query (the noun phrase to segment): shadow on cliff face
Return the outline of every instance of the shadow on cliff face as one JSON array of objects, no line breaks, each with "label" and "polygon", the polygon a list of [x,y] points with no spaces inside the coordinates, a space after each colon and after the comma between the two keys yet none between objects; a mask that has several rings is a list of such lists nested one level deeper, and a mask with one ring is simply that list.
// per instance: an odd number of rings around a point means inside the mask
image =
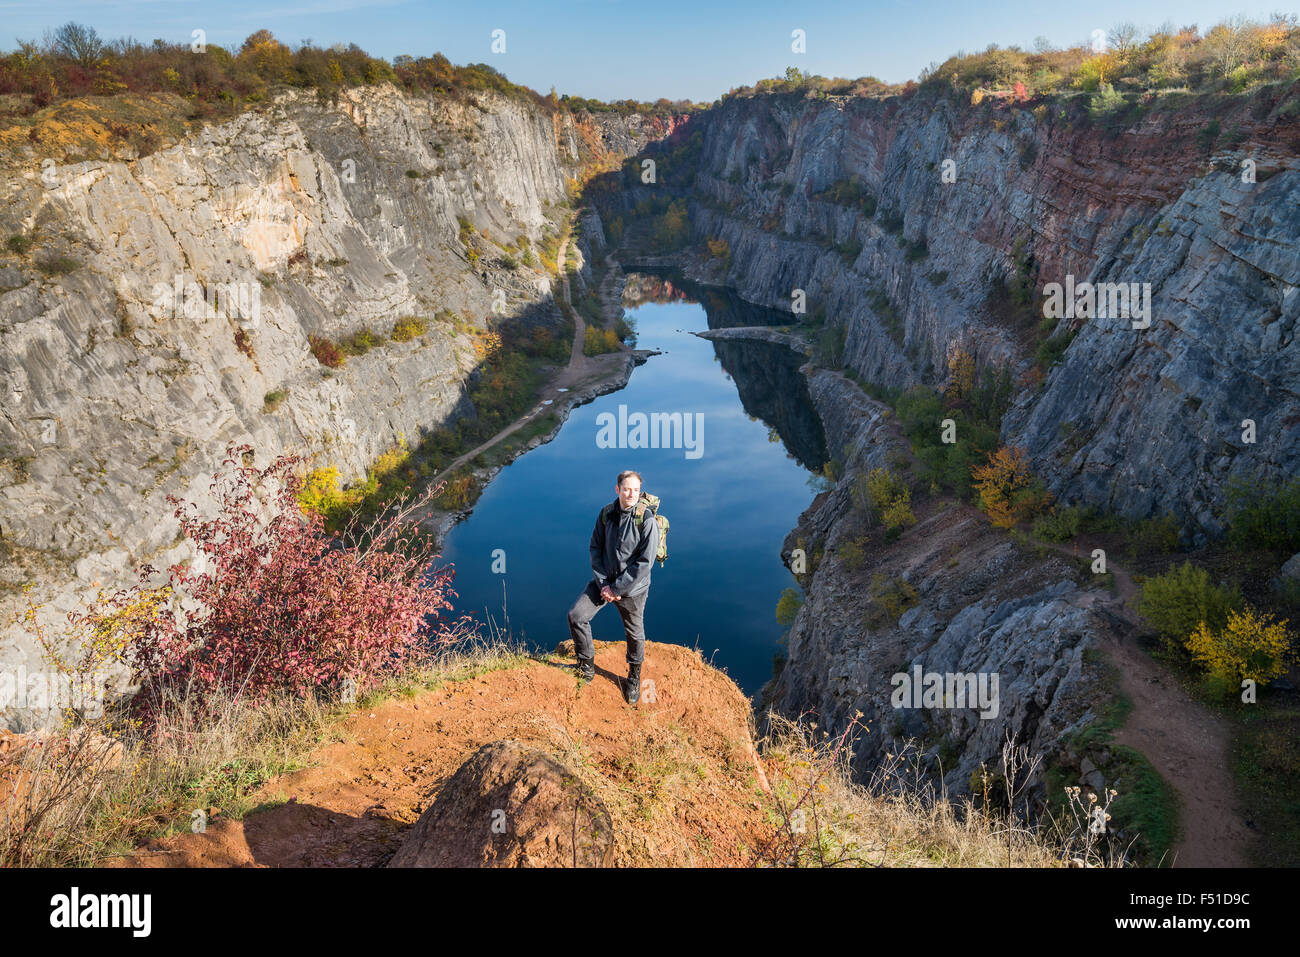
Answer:
[{"label": "shadow on cliff face", "polygon": [[[548,293],[543,299],[518,306],[507,317],[490,317],[485,322],[486,329],[500,334],[504,351],[519,350],[535,359],[547,361],[551,366],[562,367],[568,360],[573,326],[565,321],[553,296]],[[425,442],[441,431],[457,429],[461,420],[467,420],[469,440],[487,437],[505,425],[528,405],[517,400],[521,390],[493,390],[494,395],[501,394],[500,406],[484,407],[487,396],[485,389],[491,386],[497,373],[504,370],[494,368],[495,354],[477,360],[460,385],[460,397],[450,416],[437,426],[418,428],[418,442]],[[506,393],[515,397],[513,402],[506,400]],[[483,281],[490,281],[485,272]]]}]

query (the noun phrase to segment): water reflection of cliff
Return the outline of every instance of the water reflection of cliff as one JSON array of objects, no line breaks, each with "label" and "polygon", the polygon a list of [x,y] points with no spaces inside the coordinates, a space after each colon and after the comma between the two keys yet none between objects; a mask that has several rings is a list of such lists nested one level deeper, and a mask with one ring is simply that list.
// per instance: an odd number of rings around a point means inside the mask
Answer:
[{"label": "water reflection of cliff", "polygon": [[638,271],[629,275],[624,289],[623,306],[633,306],[648,302],[653,303],[687,302],[702,304],[708,316],[710,328],[762,325],[783,325],[793,320],[791,315],[747,302],[729,290],[703,286],[672,272],[655,273]]},{"label": "water reflection of cliff", "polygon": [[644,272],[637,272],[628,275],[624,288],[622,302],[623,306],[634,306],[649,303],[660,304],[678,302],[694,303],[700,301],[695,296],[687,293],[684,282],[668,275],[660,275]]},{"label": "water reflection of cliff", "polygon": [[786,447],[803,466],[813,471],[820,471],[826,461],[825,438],[821,422],[812,405],[805,379],[798,369],[805,358],[778,344],[739,340],[714,340],[713,345],[722,367],[733,379],[745,412],[762,420],[774,428]]},{"label": "water reflection of cliff", "polygon": [[[820,472],[826,460],[825,439],[821,421],[813,408],[805,380],[799,369],[805,358],[778,344],[741,340],[713,340],[713,346],[724,371],[734,380],[745,413],[768,424],[802,466]],[[693,302],[703,305],[710,329],[763,325],[781,325],[790,322],[790,315],[749,303],[727,290],[705,287],[671,273],[636,272],[628,276],[623,304]]]}]

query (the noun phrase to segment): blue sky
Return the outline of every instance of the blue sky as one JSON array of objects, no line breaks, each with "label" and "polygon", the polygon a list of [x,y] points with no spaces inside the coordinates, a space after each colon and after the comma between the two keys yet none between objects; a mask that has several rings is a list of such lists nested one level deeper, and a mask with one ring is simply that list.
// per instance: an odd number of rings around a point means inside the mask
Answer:
[{"label": "blue sky", "polygon": [[[1144,0],[1096,0],[1047,8],[1042,2],[947,0],[879,0],[801,4],[771,0],[708,3],[684,0],[482,0],[274,0],[223,2],[180,0],[100,0],[72,3],[43,0],[0,0],[0,48],[11,49],[17,39],[38,39],[46,29],[71,19],[91,25],[107,38],[125,35],[147,42],[156,37],[188,42],[193,28],[205,29],[210,42],[237,47],[250,32],[265,26],[291,46],[307,38],[321,45],[353,41],[375,56],[444,52],[454,63],[487,62],[517,82],[536,88],[610,100],[623,98],[712,100],[731,88],[782,73],[788,65],[828,76],[874,76],[900,83],[962,48],[971,53],[992,44],[1030,46],[1040,34],[1057,46],[1086,41],[1094,29],[1106,29],[1126,19],[1147,30],[1168,21],[1205,28],[1236,13],[1262,19],[1275,9],[1293,13],[1296,7],[1272,0],[1148,2]],[[791,32],[797,28],[806,31],[807,53],[791,53]],[[506,53],[491,52],[491,33],[506,30]]]}]

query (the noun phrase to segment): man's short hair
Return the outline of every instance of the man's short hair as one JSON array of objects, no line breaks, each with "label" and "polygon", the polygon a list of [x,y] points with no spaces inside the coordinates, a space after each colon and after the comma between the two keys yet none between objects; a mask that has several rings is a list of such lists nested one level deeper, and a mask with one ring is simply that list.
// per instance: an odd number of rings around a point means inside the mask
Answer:
[{"label": "man's short hair", "polygon": [[618,475],[616,484],[621,487],[625,478],[631,476],[635,476],[643,485],[643,479],[639,472],[632,470],[625,470]]}]

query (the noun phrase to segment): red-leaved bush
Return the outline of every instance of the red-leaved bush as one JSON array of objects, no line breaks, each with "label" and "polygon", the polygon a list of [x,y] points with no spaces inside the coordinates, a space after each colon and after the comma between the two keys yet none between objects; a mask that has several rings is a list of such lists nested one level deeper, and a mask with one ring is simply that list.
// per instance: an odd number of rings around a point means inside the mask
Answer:
[{"label": "red-leaved bush", "polygon": [[[297,504],[299,456],[281,456],[263,470],[251,466],[252,448],[231,444],[211,487],[220,506],[214,518],[202,518],[196,505],[169,496],[184,535],[195,544],[199,557],[190,565],[175,564],[168,572],[169,605],[134,629],[128,656],[142,689],[136,701],[147,716],[152,692],[179,686],[201,695],[217,690],[258,700],[275,691],[302,695],[350,686],[358,692],[417,662],[436,646],[451,641],[457,627],[439,616],[450,607],[452,569],[432,569],[433,549],[414,529],[410,518],[437,490],[432,488],[414,501],[386,513],[355,535],[350,528],[344,539],[325,532],[320,516],[301,511]],[[146,566],[139,585],[115,595],[94,611],[91,623],[112,622],[121,609],[139,608],[141,596],[159,594],[148,582],[156,572]]]}]

